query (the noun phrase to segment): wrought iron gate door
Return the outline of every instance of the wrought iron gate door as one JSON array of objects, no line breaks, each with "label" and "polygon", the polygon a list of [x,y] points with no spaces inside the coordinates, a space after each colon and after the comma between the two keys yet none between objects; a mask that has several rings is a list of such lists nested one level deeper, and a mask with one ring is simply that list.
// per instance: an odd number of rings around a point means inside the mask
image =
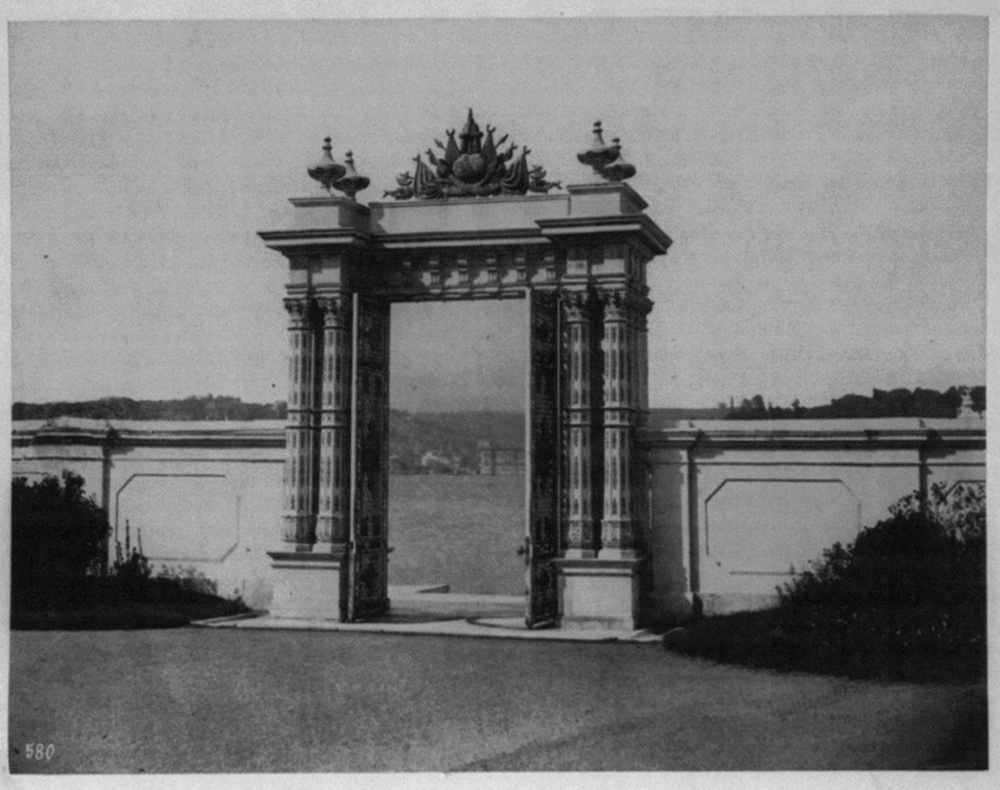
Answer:
[{"label": "wrought iron gate door", "polygon": [[528,597],[526,623],[530,629],[557,625],[559,617],[559,607],[556,566],[553,561],[559,554],[560,526],[559,522],[561,445],[560,438],[560,307],[557,293],[528,289],[529,345],[528,378],[528,416],[526,429],[527,491],[526,515],[527,529]]},{"label": "wrought iron gate door", "polygon": [[353,341],[351,436],[350,543],[346,604],[343,619],[350,621],[381,615],[388,611],[387,525],[388,521],[388,477],[389,337],[390,306],[388,302],[354,294],[353,308]]}]

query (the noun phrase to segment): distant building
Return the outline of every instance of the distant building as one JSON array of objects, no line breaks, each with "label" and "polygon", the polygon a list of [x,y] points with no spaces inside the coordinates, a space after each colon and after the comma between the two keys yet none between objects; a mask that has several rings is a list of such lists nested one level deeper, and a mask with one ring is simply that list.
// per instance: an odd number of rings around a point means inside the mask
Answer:
[{"label": "distant building", "polygon": [[480,441],[477,445],[479,456],[479,473],[485,475],[513,475],[526,473],[524,448],[495,445],[490,441]]},{"label": "distant building", "polygon": [[426,474],[449,474],[456,473],[461,465],[460,459],[437,454],[432,451],[428,451],[422,456],[420,465]]}]

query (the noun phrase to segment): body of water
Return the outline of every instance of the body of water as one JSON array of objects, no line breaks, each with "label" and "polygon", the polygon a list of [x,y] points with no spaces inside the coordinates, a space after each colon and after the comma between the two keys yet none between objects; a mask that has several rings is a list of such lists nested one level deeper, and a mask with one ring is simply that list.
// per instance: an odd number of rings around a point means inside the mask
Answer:
[{"label": "body of water", "polygon": [[524,476],[450,475],[391,475],[389,485],[389,545],[394,548],[389,559],[389,584],[448,584],[452,593],[518,595],[525,593],[525,565],[522,557],[515,554],[525,534],[524,504]]}]

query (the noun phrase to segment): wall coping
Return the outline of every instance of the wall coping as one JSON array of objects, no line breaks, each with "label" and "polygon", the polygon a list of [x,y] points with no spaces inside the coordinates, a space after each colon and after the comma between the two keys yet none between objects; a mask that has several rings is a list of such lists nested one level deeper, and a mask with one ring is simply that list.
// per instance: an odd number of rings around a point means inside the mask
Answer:
[{"label": "wall coping", "polygon": [[[646,448],[684,448],[700,445],[719,447],[795,446],[902,447],[943,444],[955,449],[986,449],[986,421],[977,417],[955,418],[886,418],[866,420],[840,419],[736,421],[724,420],[679,420],[668,427],[644,428],[639,431],[639,439]],[[49,444],[125,445],[136,446],[190,446],[195,445],[284,446],[286,425],[283,420],[228,421],[124,421],[64,417],[53,420],[25,420],[12,422],[12,442],[14,446]]]},{"label": "wall coping", "polygon": [[721,448],[788,447],[905,448],[947,446],[951,449],[986,449],[986,421],[978,417],[940,418],[905,418],[854,419],[732,420],[679,420],[668,427],[646,428],[639,431],[640,443],[649,448],[688,448],[697,445]]},{"label": "wall coping", "polygon": [[12,422],[12,443],[15,448],[33,445],[93,445],[109,447],[122,446],[140,447],[144,446],[285,447],[285,420],[225,421],[146,421],[108,420],[62,417],[54,420],[25,420]]}]

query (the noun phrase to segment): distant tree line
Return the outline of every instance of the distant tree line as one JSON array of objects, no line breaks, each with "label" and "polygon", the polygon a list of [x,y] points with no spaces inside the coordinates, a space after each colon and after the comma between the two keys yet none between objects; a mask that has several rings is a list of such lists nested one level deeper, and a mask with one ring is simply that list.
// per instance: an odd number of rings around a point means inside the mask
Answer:
[{"label": "distant tree line", "polygon": [[955,418],[963,402],[965,391],[970,395],[972,411],[982,414],[986,408],[986,386],[964,387],[953,387],[942,393],[936,390],[917,388],[912,391],[904,388],[886,391],[875,389],[871,397],[851,394],[832,400],[830,404],[813,407],[804,407],[797,399],[788,407],[774,406],[759,394],[733,407],[724,415],[724,419],[752,420],[759,419],[919,417],[924,418]]},{"label": "distant tree line", "polygon": [[14,402],[12,419],[19,420],[52,419],[63,416],[93,419],[187,421],[239,421],[269,419],[284,419],[287,405],[283,402],[265,404],[245,403],[239,398],[209,395],[203,396],[191,396],[183,399],[163,400],[138,400],[122,397],[112,397],[89,401],[71,402],[34,403]]}]

